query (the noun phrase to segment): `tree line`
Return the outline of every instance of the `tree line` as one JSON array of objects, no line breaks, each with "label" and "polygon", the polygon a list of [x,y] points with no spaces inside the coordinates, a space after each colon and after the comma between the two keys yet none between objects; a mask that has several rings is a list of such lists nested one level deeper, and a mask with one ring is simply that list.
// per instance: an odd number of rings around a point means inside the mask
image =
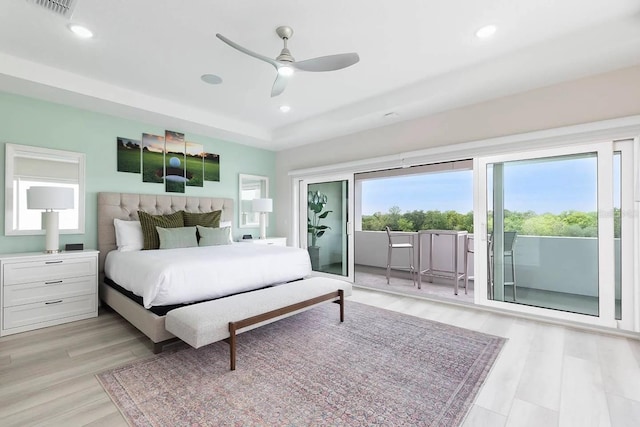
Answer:
[{"label": "tree line", "polygon": [[[596,212],[566,211],[556,214],[549,213],[539,214],[532,211],[520,212],[504,210],[504,231],[515,231],[521,235],[548,236],[597,237],[598,216]],[[473,212],[461,213],[452,210],[448,211],[430,210],[426,211],[418,210],[403,213],[399,207],[394,206],[386,213],[377,212],[372,215],[362,215],[362,231],[384,231],[387,225],[392,230],[409,232],[430,229],[467,231],[473,234]],[[614,213],[614,229],[616,238],[620,236],[620,209],[615,208]],[[489,211],[489,230],[492,229],[493,214]]]}]

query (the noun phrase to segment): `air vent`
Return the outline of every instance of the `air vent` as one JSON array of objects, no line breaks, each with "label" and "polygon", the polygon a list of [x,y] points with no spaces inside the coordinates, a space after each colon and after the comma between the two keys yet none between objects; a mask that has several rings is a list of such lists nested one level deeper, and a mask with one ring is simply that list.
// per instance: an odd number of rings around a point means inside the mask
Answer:
[{"label": "air vent", "polygon": [[71,18],[74,9],[77,2],[77,0],[26,0],[29,2],[39,6],[51,12],[66,18]]}]

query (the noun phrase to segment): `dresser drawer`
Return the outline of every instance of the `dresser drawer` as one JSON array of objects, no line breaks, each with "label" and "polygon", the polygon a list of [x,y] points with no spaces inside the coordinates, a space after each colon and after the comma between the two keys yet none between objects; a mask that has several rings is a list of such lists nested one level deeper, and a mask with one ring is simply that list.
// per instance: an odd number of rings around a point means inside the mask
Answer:
[{"label": "dresser drawer", "polygon": [[53,258],[34,261],[16,262],[8,262],[4,264],[3,273],[4,287],[22,283],[26,283],[50,281],[66,278],[96,275],[96,257],[80,257],[78,258]]},{"label": "dresser drawer", "polygon": [[95,294],[96,291],[95,276],[85,276],[76,278],[52,280],[52,281],[28,283],[4,287],[3,304],[5,307],[57,300],[77,296],[91,294]]},{"label": "dresser drawer", "polygon": [[23,305],[11,307],[5,307],[3,311],[3,329],[7,330],[32,325],[59,320],[66,318],[94,312],[97,310],[97,305],[96,294],[67,298],[61,298],[50,301]]}]

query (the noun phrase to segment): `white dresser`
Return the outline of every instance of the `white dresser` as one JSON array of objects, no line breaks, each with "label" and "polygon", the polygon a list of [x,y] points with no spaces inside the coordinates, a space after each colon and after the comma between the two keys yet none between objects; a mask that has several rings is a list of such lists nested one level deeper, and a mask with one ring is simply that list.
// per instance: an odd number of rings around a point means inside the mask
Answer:
[{"label": "white dresser", "polygon": [[0,254],[0,336],[12,334],[73,321],[97,316],[98,301],[97,280],[98,251],[86,250],[48,254],[40,253]]},{"label": "white dresser", "polygon": [[268,245],[285,246],[287,245],[286,238],[287,237],[268,237],[264,239],[248,239],[240,240],[240,242],[258,244]]}]

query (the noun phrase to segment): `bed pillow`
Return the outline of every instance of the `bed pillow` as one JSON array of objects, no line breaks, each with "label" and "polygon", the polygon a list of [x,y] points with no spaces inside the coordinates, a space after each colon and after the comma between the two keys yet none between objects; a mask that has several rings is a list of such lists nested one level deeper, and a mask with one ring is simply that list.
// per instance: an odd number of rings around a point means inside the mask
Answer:
[{"label": "bed pillow", "polygon": [[231,244],[230,236],[231,234],[231,227],[223,227],[215,228],[205,227],[198,225],[197,228],[200,238],[198,244],[200,246],[204,246],[227,245]]},{"label": "bed pillow", "polygon": [[117,251],[138,251],[143,249],[144,245],[144,240],[140,221],[128,221],[115,218],[114,223],[116,238]]},{"label": "bed pillow", "polygon": [[233,221],[220,221],[219,228],[229,227],[230,231],[229,234],[229,243],[233,243],[232,222]]},{"label": "bed pillow", "polygon": [[218,210],[216,211],[201,213],[195,213],[184,211],[182,211],[184,219],[184,226],[194,226],[194,227],[198,225],[206,227],[213,227],[211,228],[219,227],[222,211]]},{"label": "bed pillow", "polygon": [[159,237],[159,249],[171,249],[193,247],[197,247],[198,243],[196,235],[196,227],[162,228],[164,227],[155,226]]},{"label": "bed pillow", "polygon": [[174,228],[183,227],[184,223],[182,211],[180,211],[166,215],[152,215],[143,211],[138,211],[138,214],[140,221],[144,239],[143,250],[158,249],[160,244],[158,233],[156,229],[156,225],[163,228]]}]

